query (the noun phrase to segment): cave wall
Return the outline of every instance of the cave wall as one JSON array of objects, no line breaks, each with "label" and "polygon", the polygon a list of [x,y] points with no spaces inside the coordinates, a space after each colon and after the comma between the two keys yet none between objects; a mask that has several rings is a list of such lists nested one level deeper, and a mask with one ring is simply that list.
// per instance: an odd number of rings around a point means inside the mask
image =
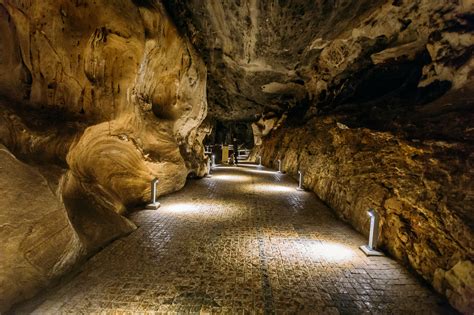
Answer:
[{"label": "cave wall", "polygon": [[187,35],[201,54],[209,69],[208,91],[209,115],[223,121],[253,121],[254,142],[257,146],[250,156],[254,159],[262,153],[264,165],[275,167],[277,159],[281,158],[287,171],[294,176],[300,167],[305,173],[305,186],[315,192],[343,218],[364,234],[368,231],[367,208],[376,207],[382,215],[382,244],[389,253],[413,269],[447,297],[456,308],[467,313],[473,308],[474,292],[472,212],[473,180],[471,168],[473,147],[474,96],[472,75],[474,67],[473,2],[469,0],[304,1],[300,0],[274,1],[257,0],[217,1],[192,0],[188,1],[168,1],[166,5],[181,32]]},{"label": "cave wall", "polygon": [[337,1],[311,1],[301,0],[279,1],[248,0],[232,1],[204,1],[200,0],[182,1],[170,1],[164,3],[180,30],[185,33],[203,57],[209,70],[208,95],[210,104],[209,115],[224,120],[245,120],[254,119],[256,114],[270,110],[278,111],[290,109],[308,96],[304,83],[307,78],[299,70],[303,64],[309,64],[316,53],[313,42],[321,37],[332,39],[342,32],[350,28],[352,21],[360,19],[384,2],[383,0]]},{"label": "cave wall", "polygon": [[[218,121],[227,130],[244,122],[245,138],[251,122],[256,147],[252,155],[263,154],[263,163],[272,167],[279,157],[290,175],[303,168],[306,187],[313,190],[342,217],[363,233],[367,232],[366,208],[374,206],[382,213],[382,244],[389,253],[413,268],[462,311],[470,308],[473,294],[472,241],[472,173],[473,131],[473,4],[471,0],[368,0],[308,1],[304,0],[174,1],[131,0],[107,1],[60,1],[0,0],[0,143],[22,162],[32,181],[46,181],[51,188],[45,194],[59,202],[53,215],[70,238],[79,240],[73,246],[59,242],[56,251],[44,250],[61,266],[56,273],[43,273],[34,286],[13,286],[12,273],[0,273],[3,288],[10,291],[0,306],[0,312],[25,295],[30,295],[78,261],[111,240],[135,228],[121,214],[149,199],[149,182],[154,176],[160,179],[158,195],[181,189],[188,175],[202,176],[206,173],[202,143],[207,134],[212,137],[213,122]],[[0,210],[8,224],[16,219],[15,197],[28,189],[18,184]],[[1,249],[18,258],[28,247],[10,246]],[[46,221],[38,221],[38,226],[54,234]],[[3,243],[11,242],[10,234],[0,234]],[[11,175],[3,173],[5,184]],[[26,246],[33,238],[25,238]],[[27,268],[37,268],[28,262]]]},{"label": "cave wall", "polygon": [[331,116],[323,118],[314,118],[303,126],[295,127],[283,127],[272,132],[264,141],[259,151],[264,165],[277,168],[277,160],[281,158],[283,171],[297,178],[297,171],[301,170],[304,175],[304,188],[313,191],[341,217],[362,233],[368,235],[369,227],[368,209],[374,208],[381,218],[379,245],[389,254],[410,267],[433,285],[435,289],[447,296],[453,306],[466,313],[472,309],[474,298],[474,239],[473,194],[472,146],[435,141],[413,142],[404,140],[390,133],[374,131],[366,128],[350,128],[339,122],[337,117]]},{"label": "cave wall", "polygon": [[[1,263],[0,272],[0,311],[5,311],[12,302],[31,297],[37,291],[48,284],[49,280],[57,277],[70,270],[73,265],[85,255],[85,249],[77,233],[72,226],[68,218],[66,210],[57,195],[57,186],[48,181],[38,169],[16,159],[4,146],[0,144],[0,191],[2,192],[0,218],[1,225],[0,232],[0,259]],[[56,168],[55,172],[62,173],[60,168]]]},{"label": "cave wall", "polygon": [[298,169],[304,172],[304,187],[313,191],[341,217],[362,233],[369,234],[367,210],[373,207],[380,215],[380,246],[389,254],[416,272],[447,298],[454,307],[467,315],[474,307],[474,224],[473,207],[474,185],[472,168],[474,147],[472,128],[474,95],[472,74],[474,69],[472,22],[472,3],[465,1],[416,1],[408,3],[399,1],[384,4],[337,39],[317,41],[321,53],[308,65],[300,69],[311,77],[305,84],[309,97],[309,102],[299,102],[281,116],[284,121],[276,124],[277,118],[270,119],[264,115],[254,124],[255,136],[261,139],[261,146],[255,149],[252,156],[263,155],[263,164],[277,169],[277,160],[281,159],[284,170],[296,178]]},{"label": "cave wall", "polygon": [[[158,196],[182,188],[189,173],[201,176],[207,173],[201,140],[208,131],[205,126],[200,126],[207,113],[205,65],[188,40],[180,36],[160,2],[122,0],[118,1],[50,1],[0,0],[0,142],[4,147],[2,153],[26,174],[10,185],[8,181],[14,174],[2,171],[2,201],[0,211],[3,226],[21,227],[18,233],[29,227],[34,232],[18,237],[2,228],[2,271],[0,275],[0,313],[15,303],[30,296],[62,274],[78,261],[117,237],[133,230],[135,226],[120,214],[149,201],[150,181],[155,177],[159,178]],[[24,202],[33,203],[34,207],[24,208]],[[20,162],[4,152],[10,151]],[[41,262],[41,257],[48,257],[47,262]],[[45,182],[55,189],[46,189]]]}]

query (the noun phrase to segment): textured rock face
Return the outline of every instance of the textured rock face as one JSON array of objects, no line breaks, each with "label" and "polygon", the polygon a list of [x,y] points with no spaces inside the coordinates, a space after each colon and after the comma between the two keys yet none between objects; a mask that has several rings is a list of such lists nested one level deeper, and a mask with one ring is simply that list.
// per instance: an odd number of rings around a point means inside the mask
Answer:
[{"label": "textured rock face", "polygon": [[472,186],[473,171],[469,166],[473,161],[473,147],[437,141],[427,141],[415,143],[402,140],[389,133],[376,132],[363,128],[352,129],[340,123],[334,118],[315,118],[302,127],[280,128],[267,137],[261,150],[264,164],[277,167],[275,160],[281,159],[283,170],[295,176],[298,170],[302,170],[304,175],[304,186],[313,191],[342,217],[364,234],[368,234],[369,226],[367,210],[374,207],[380,216],[380,246],[396,258],[410,266],[450,299],[451,303],[461,311],[468,312],[473,306],[474,244]]},{"label": "textured rock face", "polygon": [[84,255],[85,251],[79,237],[69,221],[66,210],[57,195],[56,187],[48,182],[38,170],[17,160],[4,146],[0,144],[0,189],[2,193],[2,206],[0,214],[1,227],[0,232],[0,255],[1,259],[0,278],[0,310],[4,311],[11,303],[17,301],[20,294],[22,299],[30,297],[33,292],[48,284],[49,279],[56,277],[69,270],[74,263]]},{"label": "textured rock face", "polygon": [[[335,110],[352,111],[356,122],[362,125],[377,119],[379,128],[398,126],[394,120],[417,104],[431,100],[446,91],[452,85],[459,88],[469,78],[472,49],[471,21],[472,1],[427,0],[407,1],[267,1],[261,0],[210,2],[194,1],[168,1],[166,5],[180,28],[200,51],[208,66],[209,75],[208,92],[211,115],[221,120],[254,119],[256,114],[271,111],[278,113],[291,111],[308,119],[316,114]],[[424,94],[416,88],[424,86]]]},{"label": "textured rock face", "polygon": [[210,104],[210,115],[224,120],[253,119],[255,114],[267,110],[287,110],[307,98],[307,90],[304,85],[305,79],[299,71],[303,63],[308,64],[305,60],[314,56],[313,40],[323,37],[330,40],[346,29],[354,19],[359,19],[383,2],[370,0],[356,1],[343,1],[338,4],[328,1],[261,1],[257,0],[241,1],[196,1],[170,1],[165,4],[177,23],[203,55],[209,71],[208,93]]},{"label": "textured rock face", "polygon": [[197,1],[171,1],[166,4],[181,31],[186,34],[201,53],[208,66],[209,76],[208,92],[211,116],[219,120],[253,120],[254,141],[257,146],[253,158],[262,149],[265,164],[274,163],[280,157],[290,172],[295,173],[300,166],[307,174],[304,183],[361,232],[367,233],[367,209],[372,206],[379,208],[382,216],[382,244],[394,256],[409,265],[446,296],[457,309],[466,312],[472,309],[473,293],[473,178],[471,168],[472,160],[474,83],[472,79],[474,39],[472,21],[473,1],[426,0],[410,1],[232,1],[204,3]]},{"label": "textured rock face", "polygon": [[[66,265],[62,268],[31,274],[32,286],[16,282],[14,269],[10,270],[2,263],[2,288],[10,292],[2,297],[0,311],[4,310],[21,295],[25,298],[71,265],[79,254],[90,253],[119,235],[132,230],[135,226],[119,214],[149,200],[149,183],[155,176],[160,179],[158,195],[181,189],[189,173],[202,175],[206,172],[201,142],[206,128],[197,129],[206,116],[207,106],[205,95],[206,77],[205,66],[188,41],[179,35],[159,2],[119,1],[0,1],[0,143],[4,145],[15,155],[33,165],[39,162],[44,170],[59,169],[58,174],[44,177],[51,182],[57,182],[57,203],[34,215],[54,211],[50,217],[59,223],[50,227],[38,218],[38,229],[45,229],[38,239],[49,233],[54,236],[58,227],[65,227],[55,246],[48,241],[41,255],[48,256],[47,266]],[[10,204],[0,204],[0,214],[7,225],[16,220],[19,224],[28,219],[26,214],[19,217],[12,216],[14,198],[9,196]],[[18,260],[22,254],[12,245],[0,256]],[[30,190],[26,179],[9,190],[20,195]],[[33,194],[28,202],[39,204],[42,192],[53,202],[54,196],[46,190]],[[1,243],[14,244],[13,235],[2,233]],[[24,239],[25,250],[29,250],[36,238],[32,236]],[[32,185],[38,185],[38,178],[32,178]],[[71,253],[66,261],[64,253]]]},{"label": "textured rock face", "polygon": [[[254,138],[243,142],[257,144],[254,156],[261,151],[267,165],[280,157],[289,173],[301,168],[306,172],[305,183],[357,229],[367,232],[366,208],[375,206],[382,215],[381,243],[391,254],[413,268],[462,311],[473,309],[473,182],[472,177],[474,102],[472,73],[474,68],[473,6],[472,0],[261,1],[166,1],[136,0],[104,1],[0,1],[0,143],[37,170],[53,186],[80,244],[71,257],[80,257],[133,228],[120,214],[148,199],[150,179],[160,178],[159,195],[182,188],[187,175],[204,175],[202,140],[207,136],[220,143],[240,133],[248,138],[251,123]],[[69,245],[61,242],[51,255],[60,263]],[[209,119],[204,122],[209,97]],[[0,207],[0,214],[10,212]]]}]

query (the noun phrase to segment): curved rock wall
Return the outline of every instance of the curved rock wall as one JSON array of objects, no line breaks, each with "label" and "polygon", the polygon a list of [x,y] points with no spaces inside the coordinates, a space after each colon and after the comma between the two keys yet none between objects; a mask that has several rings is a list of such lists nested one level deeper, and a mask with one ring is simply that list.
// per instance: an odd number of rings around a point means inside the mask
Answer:
[{"label": "curved rock wall", "polygon": [[[85,251],[77,233],[69,222],[66,210],[57,195],[56,187],[48,182],[43,174],[37,169],[19,161],[2,145],[0,145],[0,189],[2,193],[0,217],[0,259],[1,263],[0,272],[0,309],[3,313],[12,302],[31,297],[34,292],[47,285],[50,279],[61,275],[72,267],[80,258],[84,257]],[[62,170],[57,170],[62,175]]]},{"label": "curved rock wall", "polygon": [[[134,225],[121,216],[126,210],[149,201],[150,181],[155,177],[159,178],[158,196],[183,187],[189,172],[201,176],[206,173],[202,143],[202,131],[198,130],[207,113],[205,65],[186,39],[180,36],[160,3],[153,1],[50,1],[0,0],[0,143],[6,146],[11,152],[37,169],[61,169],[55,176],[44,176],[48,181],[57,183],[56,195],[49,196],[56,201],[56,220],[62,220],[61,224],[49,226],[40,221],[37,228],[53,234],[57,226],[68,226],[68,232],[75,237],[77,250],[65,242],[38,249],[51,258],[50,265],[61,264],[63,257],[56,251],[73,252],[66,265],[72,265],[79,257],[92,252],[114,238],[133,229]],[[65,270],[60,268],[54,272],[34,273],[30,278],[17,280],[18,274],[2,262],[0,311],[4,311],[13,303],[30,295]],[[27,213],[19,217],[9,214],[15,209],[14,194],[22,194],[38,183],[37,179],[31,177],[31,184],[18,185],[14,187],[18,192],[11,190],[10,203],[1,205],[2,224],[29,219]],[[0,256],[16,259],[24,255],[24,250],[11,244]],[[1,243],[12,243],[11,234],[1,233]],[[27,237],[21,245],[27,249],[35,237]],[[28,197],[29,202],[39,203],[37,194]],[[26,277],[35,266],[29,265],[24,268]]]}]

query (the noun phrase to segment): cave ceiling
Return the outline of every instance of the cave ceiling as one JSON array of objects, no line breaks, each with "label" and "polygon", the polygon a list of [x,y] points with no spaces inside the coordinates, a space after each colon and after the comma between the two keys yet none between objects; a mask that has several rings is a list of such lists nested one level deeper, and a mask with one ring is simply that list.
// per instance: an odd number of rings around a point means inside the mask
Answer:
[{"label": "cave ceiling", "polygon": [[[222,1],[194,1],[167,1],[167,8],[180,30],[188,36],[203,57],[208,67],[208,85],[209,115],[223,120],[254,120],[256,115],[269,111],[282,112],[287,111],[300,104],[308,103],[314,89],[307,86],[321,69],[317,69],[318,61],[324,49],[336,39],[351,37],[353,28],[359,24],[384,2],[380,0],[346,1]],[[382,49],[387,46],[386,38],[373,39],[365,38],[364,49]],[[329,54],[341,53],[342,50],[333,49]],[[333,79],[329,73],[327,79]],[[334,58],[338,56],[328,56]]]},{"label": "cave ceiling", "polygon": [[[447,51],[461,63],[473,52],[462,45],[453,45],[454,40],[459,44],[473,26],[469,14],[459,13],[460,3],[440,1],[327,0],[308,1],[304,0],[270,1],[259,0],[235,1],[172,0],[165,3],[167,10],[182,34],[189,38],[206,63],[208,72],[207,95],[209,106],[208,117],[222,121],[256,121],[264,115],[289,113],[289,118],[301,123],[317,115],[332,113],[347,115],[346,123],[355,127],[362,126],[377,129],[407,127],[417,120],[424,134],[431,134],[423,121],[425,113],[415,111],[416,106],[426,104],[440,97],[453,86],[459,67],[445,64],[442,54]],[[430,116],[440,108],[431,108]],[[467,90],[466,95],[473,95]]]}]

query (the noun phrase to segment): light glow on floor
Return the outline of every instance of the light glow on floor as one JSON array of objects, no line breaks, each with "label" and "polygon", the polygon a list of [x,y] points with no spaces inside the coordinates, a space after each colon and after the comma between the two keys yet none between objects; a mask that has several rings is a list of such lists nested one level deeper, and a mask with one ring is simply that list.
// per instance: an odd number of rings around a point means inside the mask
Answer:
[{"label": "light glow on floor", "polygon": [[270,238],[270,243],[264,246],[278,248],[281,255],[282,259],[287,259],[294,262],[310,260],[316,262],[343,263],[351,262],[357,258],[357,252],[353,248],[337,242],[331,241],[300,238],[286,237],[274,237]]},{"label": "light glow on floor", "polygon": [[197,207],[195,203],[170,203],[172,204],[163,205],[161,211],[167,211],[175,213],[192,213],[199,212],[199,207]]},{"label": "light glow on floor", "polygon": [[255,168],[259,168],[264,166],[263,165],[253,164],[249,164],[245,163],[247,164],[239,164],[239,167]]},{"label": "light glow on floor", "polygon": [[296,191],[294,187],[285,186],[281,185],[269,184],[257,184],[247,188],[251,190],[254,189],[258,192],[262,192],[279,193],[285,192],[287,193]]},{"label": "light glow on floor", "polygon": [[277,174],[281,174],[281,175],[283,174],[276,172],[278,171],[262,170],[254,169],[251,169],[247,170],[248,172],[260,174],[273,174],[271,175]]},{"label": "light glow on floor", "polygon": [[251,180],[251,177],[247,175],[243,175],[217,174],[213,174],[213,180],[231,182],[237,182],[241,183],[243,182],[247,182]]},{"label": "light glow on floor", "polygon": [[316,259],[323,259],[330,262],[340,262],[349,261],[356,256],[355,252],[351,248],[341,244],[333,242],[321,241],[312,241],[307,244],[310,251],[310,257]]}]

